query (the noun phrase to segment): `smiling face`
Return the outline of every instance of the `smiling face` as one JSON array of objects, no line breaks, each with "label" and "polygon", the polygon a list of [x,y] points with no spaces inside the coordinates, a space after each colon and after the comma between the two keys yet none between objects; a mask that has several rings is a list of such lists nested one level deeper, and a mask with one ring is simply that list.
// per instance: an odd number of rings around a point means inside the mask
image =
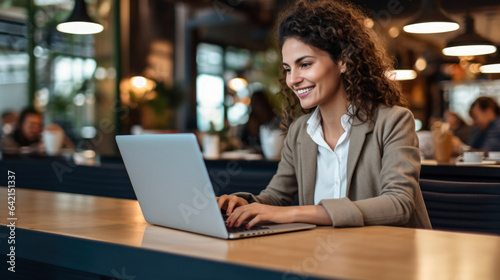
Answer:
[{"label": "smiling face", "polygon": [[288,38],[284,43],[282,48],[283,62],[283,66],[286,72],[286,82],[289,88],[299,97],[301,106],[306,109],[312,108],[316,106],[323,107],[328,107],[339,101],[346,102],[346,95],[344,86],[340,75],[345,71],[345,65],[342,61],[334,62],[327,52],[313,47],[295,38]]}]

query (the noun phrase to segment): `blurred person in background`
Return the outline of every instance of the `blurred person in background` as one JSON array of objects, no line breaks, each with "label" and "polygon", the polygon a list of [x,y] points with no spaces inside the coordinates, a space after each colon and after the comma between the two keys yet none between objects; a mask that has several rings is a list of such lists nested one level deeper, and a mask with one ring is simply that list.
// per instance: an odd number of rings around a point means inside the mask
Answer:
[{"label": "blurred person in background", "polygon": [[476,99],[471,105],[469,113],[474,122],[474,129],[469,140],[469,145],[475,149],[487,151],[500,151],[500,108],[497,102],[493,98],[484,96]]},{"label": "blurred person in background", "polygon": [[460,141],[464,143],[468,143],[473,127],[469,126],[459,115],[452,111],[447,110],[444,115],[444,118],[446,122],[450,124],[450,129],[453,133]]},{"label": "blurred person in background", "polygon": [[30,107],[25,109],[21,112],[16,126],[13,131],[2,139],[2,152],[6,154],[12,154],[21,153],[21,147],[25,153],[41,153],[43,150],[43,144],[41,141],[41,134],[43,126],[42,114],[33,108]]},{"label": "blurred person in background", "polygon": [[[44,146],[42,138],[42,133],[44,129],[43,124],[43,119],[42,114],[32,107],[28,107],[21,112],[15,128],[11,133],[2,138],[1,143],[1,149],[4,154],[44,154],[45,152]],[[74,150],[74,146],[71,140],[64,134],[63,147]],[[56,124],[50,124],[45,127],[49,130],[62,130],[62,128]]]},{"label": "blurred person in background", "polygon": [[264,91],[259,90],[253,93],[251,97],[250,106],[250,111],[249,118],[247,122],[244,127],[242,134],[242,139],[243,145],[253,147],[260,146],[260,129],[261,125],[274,123],[275,120],[279,129],[279,122],[280,122],[278,114],[276,114],[273,107]]}]

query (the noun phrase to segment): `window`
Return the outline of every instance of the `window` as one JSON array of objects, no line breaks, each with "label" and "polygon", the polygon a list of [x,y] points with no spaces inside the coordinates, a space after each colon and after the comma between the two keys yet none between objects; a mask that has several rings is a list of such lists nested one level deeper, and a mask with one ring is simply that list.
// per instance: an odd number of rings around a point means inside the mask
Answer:
[{"label": "window", "polygon": [[222,130],[224,126],[224,81],[222,77],[223,71],[223,48],[218,46],[202,43],[197,46],[197,56],[196,56],[198,75],[196,81],[197,121],[197,126],[200,131],[206,131],[210,130],[210,123],[213,123],[215,130]]}]

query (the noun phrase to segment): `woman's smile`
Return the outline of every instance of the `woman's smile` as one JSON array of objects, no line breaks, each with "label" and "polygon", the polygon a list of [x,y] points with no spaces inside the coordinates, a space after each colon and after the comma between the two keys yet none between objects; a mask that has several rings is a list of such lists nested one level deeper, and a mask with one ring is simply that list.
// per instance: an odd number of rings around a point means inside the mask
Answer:
[{"label": "woman's smile", "polygon": [[304,88],[300,89],[297,89],[296,92],[299,98],[304,98],[310,94],[315,87],[313,86],[311,87]]}]

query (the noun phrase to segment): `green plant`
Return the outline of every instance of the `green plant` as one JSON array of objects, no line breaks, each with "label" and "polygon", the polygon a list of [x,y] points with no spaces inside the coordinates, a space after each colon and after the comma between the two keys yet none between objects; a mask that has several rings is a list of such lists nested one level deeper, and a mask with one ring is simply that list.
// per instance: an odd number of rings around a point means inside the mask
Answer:
[{"label": "green plant", "polygon": [[146,101],[144,105],[150,108],[154,114],[154,118],[152,126],[156,128],[168,128],[171,124],[174,114],[174,110],[178,108],[182,104],[184,97],[184,91],[178,86],[169,86],[162,82],[156,82],[156,85],[152,91],[155,93],[155,98]]}]

